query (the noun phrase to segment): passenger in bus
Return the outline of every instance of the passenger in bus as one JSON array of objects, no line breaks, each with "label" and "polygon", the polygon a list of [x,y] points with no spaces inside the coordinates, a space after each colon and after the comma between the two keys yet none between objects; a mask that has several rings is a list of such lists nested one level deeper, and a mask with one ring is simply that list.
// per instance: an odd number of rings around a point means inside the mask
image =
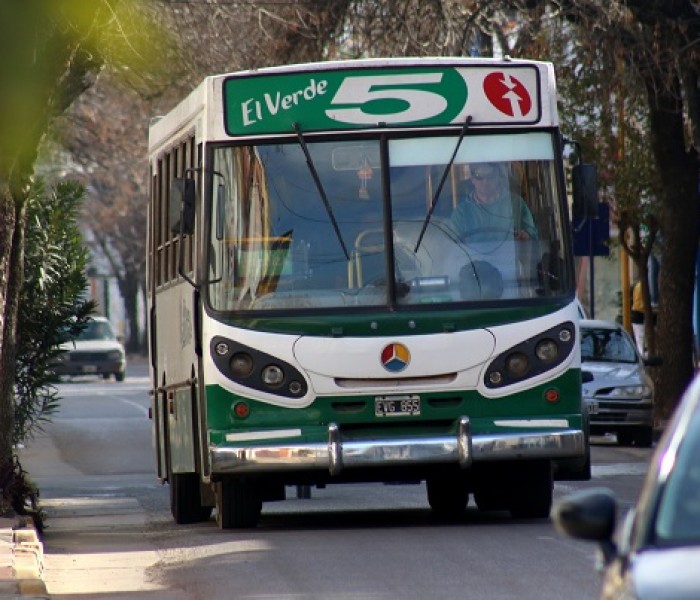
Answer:
[{"label": "passenger in bus", "polygon": [[472,188],[454,210],[450,218],[450,225],[462,240],[469,242],[504,240],[512,237],[517,240],[537,240],[537,233],[532,214],[523,199],[510,191],[503,166],[498,163],[474,163],[470,169],[471,174],[470,181]]}]

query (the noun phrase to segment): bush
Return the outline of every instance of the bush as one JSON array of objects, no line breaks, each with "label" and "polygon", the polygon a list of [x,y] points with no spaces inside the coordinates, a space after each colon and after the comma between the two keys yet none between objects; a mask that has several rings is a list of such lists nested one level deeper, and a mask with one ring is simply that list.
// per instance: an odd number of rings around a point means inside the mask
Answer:
[{"label": "bush", "polygon": [[23,442],[56,412],[59,404],[58,391],[55,386],[59,379],[50,368],[61,356],[60,344],[76,337],[84,327],[89,315],[94,311],[94,303],[86,298],[87,280],[85,273],[88,256],[77,222],[85,191],[82,185],[71,181],[61,182],[48,191],[43,181],[38,179],[28,201],[23,283],[18,317],[15,398],[15,418],[13,438],[15,444]]}]

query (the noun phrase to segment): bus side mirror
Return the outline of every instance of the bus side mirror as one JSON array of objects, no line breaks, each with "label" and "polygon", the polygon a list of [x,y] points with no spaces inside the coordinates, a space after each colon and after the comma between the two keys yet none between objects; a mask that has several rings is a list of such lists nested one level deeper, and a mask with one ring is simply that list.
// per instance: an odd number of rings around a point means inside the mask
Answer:
[{"label": "bus side mirror", "polygon": [[576,164],[572,170],[573,206],[572,208],[573,216],[577,218],[594,218],[598,216],[597,170],[595,165],[591,164]]},{"label": "bus side mirror", "polygon": [[171,182],[169,208],[169,224],[171,233],[178,235],[190,235],[194,233],[195,217],[195,183],[194,179],[176,178]]}]

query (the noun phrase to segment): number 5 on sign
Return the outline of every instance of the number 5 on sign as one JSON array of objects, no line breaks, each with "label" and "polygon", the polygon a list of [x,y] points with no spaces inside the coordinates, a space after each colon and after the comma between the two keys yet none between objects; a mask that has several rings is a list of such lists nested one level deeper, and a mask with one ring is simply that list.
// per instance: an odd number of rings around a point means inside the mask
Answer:
[{"label": "number 5 on sign", "polygon": [[[379,120],[389,124],[422,121],[441,114],[448,106],[447,100],[442,95],[430,91],[405,87],[410,86],[441,83],[443,73],[415,74],[348,77],[343,80],[331,102],[332,105],[355,105],[355,107],[334,108],[326,110],[327,117],[337,121],[360,125],[375,125]],[[402,101],[408,105],[402,110],[395,112],[388,110],[384,112],[367,112],[364,108],[369,102],[386,101]],[[394,102],[389,102],[386,109],[397,106]],[[375,105],[375,109],[379,110],[379,106]]]}]

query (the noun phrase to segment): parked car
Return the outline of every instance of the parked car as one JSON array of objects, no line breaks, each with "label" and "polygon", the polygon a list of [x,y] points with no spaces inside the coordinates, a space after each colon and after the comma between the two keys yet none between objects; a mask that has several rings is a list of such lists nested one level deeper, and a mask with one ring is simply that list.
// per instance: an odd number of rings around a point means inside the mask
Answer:
[{"label": "parked car", "polygon": [[118,382],[125,380],[126,364],[126,358],[124,346],[116,336],[109,320],[103,317],[92,317],[76,340],[64,343],[61,347],[64,352],[60,361],[54,367],[54,373],[63,376],[72,376],[94,374],[102,375],[107,380],[112,374]]},{"label": "parked car", "polygon": [[619,444],[651,447],[653,439],[653,414],[654,386],[644,367],[659,364],[659,359],[643,359],[630,335],[619,324],[600,320],[581,320],[580,324],[581,332],[581,351],[583,395],[590,420],[590,434],[615,433]]},{"label": "parked car", "polygon": [[599,542],[602,556],[603,582],[600,599],[683,600],[700,598],[700,376],[688,389],[655,450],[637,504],[629,511],[615,536],[615,521],[619,505],[614,495],[609,489],[597,488],[580,491],[564,498],[553,507],[552,518],[557,528],[569,536]]}]

